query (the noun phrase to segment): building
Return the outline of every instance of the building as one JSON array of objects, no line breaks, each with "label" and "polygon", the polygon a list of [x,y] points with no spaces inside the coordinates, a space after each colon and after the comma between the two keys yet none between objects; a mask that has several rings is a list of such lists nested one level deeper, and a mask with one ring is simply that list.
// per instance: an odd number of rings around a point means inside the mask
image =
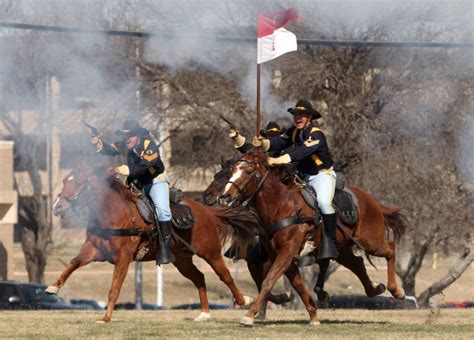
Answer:
[{"label": "building", "polygon": [[17,194],[14,190],[13,155],[13,142],[0,140],[0,221],[0,279],[5,280],[12,276],[13,266],[12,252],[14,237],[14,225],[18,220],[18,205]]}]

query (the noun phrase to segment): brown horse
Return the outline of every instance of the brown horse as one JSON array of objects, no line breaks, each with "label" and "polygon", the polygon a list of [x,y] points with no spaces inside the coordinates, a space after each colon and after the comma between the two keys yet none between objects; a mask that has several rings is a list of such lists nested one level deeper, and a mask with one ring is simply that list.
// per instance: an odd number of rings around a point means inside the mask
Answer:
[{"label": "brown horse", "polygon": [[[286,184],[282,182],[281,170],[268,168],[265,155],[257,149],[253,149],[242,156],[232,167],[230,179],[222,192],[223,201],[228,203],[238,200],[253,200],[268,237],[273,252],[271,256],[273,263],[265,277],[258,297],[241,323],[248,326],[252,325],[255,317],[259,312],[261,303],[283,273],[289,278],[293,286],[300,296],[310,316],[310,324],[315,325],[319,324],[317,317],[315,304],[302,280],[295,262],[306,241],[313,233],[314,210],[308,206],[302,195],[299,187],[293,183]],[[387,228],[393,231],[396,242],[403,234],[407,226],[398,209],[386,208],[367,193],[355,187],[349,187],[357,197],[359,218],[357,224],[352,229],[339,222],[340,228],[344,228],[362,246],[368,254],[386,258],[388,265],[388,279],[387,288],[395,298],[402,299],[405,295],[403,289],[397,286],[395,275],[395,241],[385,240]],[[353,241],[338,229],[337,242],[340,254],[337,261],[352,270],[361,280],[368,295],[373,296],[380,293],[380,286],[372,283],[367,275],[363,260],[352,253]],[[278,222],[289,221],[295,216],[298,220],[282,228],[275,228]],[[315,238],[319,249],[320,233]]]},{"label": "brown horse", "polygon": [[[340,256],[335,260],[340,264],[352,271],[359,279],[365,289],[367,296],[371,297],[382,294],[386,289],[384,284],[372,282],[368,275],[362,258],[354,255],[350,249],[345,249],[340,252]],[[231,176],[232,165],[237,161],[234,159],[221,162],[221,170],[214,175],[214,180],[203,192],[202,196],[205,203],[209,205],[216,204],[221,193]],[[247,262],[249,271],[257,287],[260,292],[263,280],[267,272],[271,265],[271,261],[267,258],[266,254],[256,254],[252,251],[248,255]],[[325,303],[329,302],[329,294],[324,290],[324,286],[329,265],[329,261],[318,262],[319,270],[314,290],[320,303]],[[274,303],[280,304],[288,301],[290,297],[289,293],[276,295],[270,294],[268,300]],[[260,311],[258,315],[259,320],[265,319],[266,313],[266,303],[263,303]],[[284,171],[283,175],[287,177],[291,172]],[[249,203],[249,207],[255,208],[253,201]],[[304,265],[306,259],[301,259]],[[300,260],[297,264],[300,265]]]},{"label": "brown horse", "polygon": [[[258,244],[247,253],[246,261],[249,272],[257,287],[257,290],[260,291],[265,274],[271,266],[271,261],[269,260],[262,244]],[[216,173],[213,180],[207,188],[203,191],[202,196],[203,202],[208,205],[211,206],[218,204],[217,199],[230,177],[232,166],[236,161],[238,159],[230,159],[225,161],[221,160],[221,170]],[[266,301],[262,304],[261,309],[258,315],[258,319],[263,320],[266,318],[267,300],[275,304],[281,305],[282,304],[288,302],[293,298],[289,291],[284,293],[276,294],[269,293]]]},{"label": "brown horse", "polygon": [[[112,284],[108,296],[107,314],[97,322],[110,322],[112,313],[130,264],[133,260],[142,261],[155,261],[156,241],[150,241],[149,237],[152,226],[144,221],[137,208],[134,195],[117,179],[110,175],[109,171],[102,167],[91,168],[80,164],[64,178],[62,190],[55,201],[53,208],[56,215],[62,215],[77,206],[87,206],[89,210],[89,231],[86,240],[77,256],[73,258],[59,277],[46,291],[52,294],[56,294],[71,274],[80,267],[94,261],[107,261],[114,264]],[[175,266],[182,275],[191,280],[198,290],[202,313],[194,320],[203,321],[210,318],[204,275],[195,267],[192,261],[193,253],[188,245],[194,248],[195,254],[204,259],[231,291],[237,304],[244,305],[251,303],[251,298],[242,294],[236,286],[221,254],[221,246],[227,237],[235,237],[244,249],[253,237],[258,226],[253,216],[231,209],[221,209],[209,207],[189,199],[183,199],[183,203],[190,207],[194,218],[194,227],[186,230],[176,229],[171,244],[171,248],[176,257]]]}]

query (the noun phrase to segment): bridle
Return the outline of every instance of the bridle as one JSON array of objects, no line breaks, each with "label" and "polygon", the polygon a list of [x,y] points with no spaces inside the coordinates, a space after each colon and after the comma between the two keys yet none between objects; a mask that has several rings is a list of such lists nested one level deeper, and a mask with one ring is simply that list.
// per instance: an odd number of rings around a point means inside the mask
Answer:
[{"label": "bridle", "polygon": [[[74,210],[77,206],[77,201],[82,193],[85,191],[92,192],[91,180],[91,176],[76,172],[72,171],[70,176],[81,177],[85,178],[85,180],[79,188],[72,197],[70,197],[66,196],[61,193],[57,196],[62,198],[70,204],[71,208],[71,210]],[[105,184],[101,189],[96,192],[94,196],[89,199],[88,202],[89,203],[93,202],[105,188]]]},{"label": "bridle", "polygon": [[[230,184],[237,189],[237,198],[231,201],[228,207],[231,207],[236,201],[240,202],[243,198],[243,194],[253,179],[257,179],[257,185],[256,189],[247,199],[242,202],[241,206],[247,206],[249,202],[250,202],[260,189],[267,177],[269,173],[269,169],[267,169],[265,174],[261,181],[260,178],[261,176],[259,170],[259,164],[257,161],[244,159],[239,159],[234,163],[242,162],[244,163],[255,164],[256,168],[252,172],[249,178],[244,182],[242,186],[237,185],[234,181],[228,180],[224,185]],[[218,200],[223,196],[219,195]]]}]

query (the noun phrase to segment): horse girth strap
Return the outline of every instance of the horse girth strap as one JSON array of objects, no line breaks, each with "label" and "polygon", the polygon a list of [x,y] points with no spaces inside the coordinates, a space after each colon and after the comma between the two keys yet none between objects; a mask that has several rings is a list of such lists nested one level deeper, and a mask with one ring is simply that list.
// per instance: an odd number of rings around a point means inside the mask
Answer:
[{"label": "horse girth strap", "polygon": [[294,216],[292,216],[272,224],[266,232],[268,238],[271,239],[275,233],[279,230],[294,224],[300,224],[304,223],[313,224],[315,223],[314,218],[315,217],[310,217],[298,215]]},{"label": "horse girth strap", "polygon": [[108,229],[97,227],[89,228],[87,230],[87,234],[93,234],[106,239],[115,236],[123,237],[138,236],[150,237],[153,233],[153,230],[147,230],[135,228],[121,229]]}]

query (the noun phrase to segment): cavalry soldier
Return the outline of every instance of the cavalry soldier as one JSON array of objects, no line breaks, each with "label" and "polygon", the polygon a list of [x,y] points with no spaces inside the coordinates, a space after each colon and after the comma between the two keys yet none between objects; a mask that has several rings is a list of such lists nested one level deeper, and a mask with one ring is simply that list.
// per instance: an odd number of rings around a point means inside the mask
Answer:
[{"label": "cavalry soldier", "polygon": [[174,262],[175,258],[169,246],[172,231],[170,203],[169,198],[169,189],[170,181],[168,177],[165,173],[165,167],[159,155],[159,151],[156,144],[150,136],[148,130],[141,127],[136,120],[125,120],[122,131],[117,131],[117,134],[122,136],[123,141],[110,144],[105,143],[97,136],[92,136],[91,143],[95,145],[98,152],[104,155],[113,156],[122,155],[127,163],[114,168],[116,174],[127,176],[128,182],[135,182],[143,188],[145,192],[151,199],[155,207],[159,223],[158,232],[162,233],[160,239],[165,242],[158,242],[157,248],[156,259],[157,264],[163,264]]},{"label": "cavalry soldier", "polygon": [[[338,252],[335,245],[336,233],[336,214],[332,202],[335,191],[336,174],[333,168],[333,162],[324,133],[312,121],[321,117],[320,113],[314,109],[309,101],[301,100],[296,103],[295,108],[289,108],[288,112],[292,114],[295,125],[291,127],[281,136],[267,138],[253,137],[253,146],[261,147],[266,151],[278,151],[285,150],[279,157],[268,157],[268,165],[275,166],[298,162],[297,169],[308,183],[316,192],[318,204],[321,211],[325,230],[322,235],[320,251],[318,256],[319,260],[337,258]],[[303,256],[314,250],[314,242],[307,242],[301,254]]]}]

